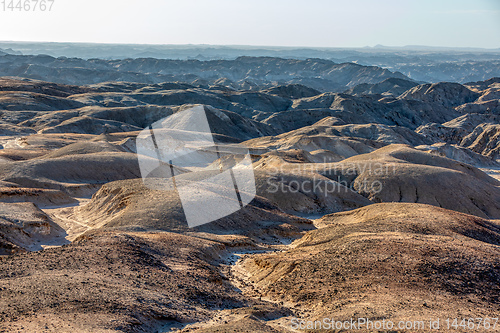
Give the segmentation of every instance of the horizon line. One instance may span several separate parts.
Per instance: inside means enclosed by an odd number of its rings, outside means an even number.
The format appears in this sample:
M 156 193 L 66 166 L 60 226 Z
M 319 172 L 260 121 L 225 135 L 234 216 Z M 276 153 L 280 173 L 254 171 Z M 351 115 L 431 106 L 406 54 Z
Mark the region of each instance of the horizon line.
M 152 43 L 137 43 L 93 42 L 71 41 L 38 41 L 16 40 L 0 40 L 0 43 L 15 43 L 38 44 L 89 44 L 123 46 L 135 45 L 154 46 L 167 46 L 184 47 L 189 46 L 220 47 L 239 48 L 237 47 L 252 48 L 299 49 L 357 49 L 410 49 L 436 49 L 459 50 L 477 50 L 500 51 L 500 47 L 494 48 L 489 48 L 469 46 L 438 46 L 414 44 L 400 45 L 400 46 L 377 44 L 373 46 L 366 45 L 362 46 L 291 46 L 267 45 L 235 44 L 200 44 L 188 43 L 184 44 Z

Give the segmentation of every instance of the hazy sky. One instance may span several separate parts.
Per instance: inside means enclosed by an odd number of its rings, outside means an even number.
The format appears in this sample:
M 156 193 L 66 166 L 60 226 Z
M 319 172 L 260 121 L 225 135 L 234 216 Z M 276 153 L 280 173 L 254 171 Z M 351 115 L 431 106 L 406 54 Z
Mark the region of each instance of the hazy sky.
M 55 0 L 51 12 L 32 12 L 4 11 L 0 2 L 0 40 L 35 41 L 176 44 L 209 44 L 348 47 L 372 46 L 379 44 L 394 46 L 415 45 L 500 48 L 500 0 L 419 0 L 415 1 L 395 0 L 353 0 L 347 1 L 325 0 L 132 0 Z

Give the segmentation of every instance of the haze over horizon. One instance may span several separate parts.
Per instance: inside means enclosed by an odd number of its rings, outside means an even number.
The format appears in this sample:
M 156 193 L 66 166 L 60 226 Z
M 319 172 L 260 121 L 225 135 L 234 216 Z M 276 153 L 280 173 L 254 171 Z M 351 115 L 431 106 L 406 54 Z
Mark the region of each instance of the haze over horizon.
M 384 45 L 397 47 L 409 45 L 419 45 L 435 47 L 478 48 L 497 49 L 500 45 L 500 3 L 492 0 L 468 1 L 402 1 L 389 0 L 376 3 L 366 0 L 359 0 L 348 3 L 337 1 L 313 0 L 307 3 L 296 0 L 289 1 L 279 0 L 270 2 L 262 0 L 244 1 L 215 0 L 208 3 L 200 0 L 174 1 L 144 0 L 140 2 L 111 0 L 104 3 L 93 0 L 86 1 L 80 0 L 71 1 L 55 0 L 51 12 L 0 11 L 0 21 L 10 28 L 0 32 L 0 41 L 83 42 L 96 43 L 185 45 L 190 44 L 203 45 L 317 47 L 331 47 L 346 48 Z
M 454 50 L 473 50 L 500 51 L 500 47 L 494 47 L 488 48 L 484 47 L 464 46 L 442 46 L 420 45 L 387 45 L 379 44 L 375 45 L 353 46 L 346 47 L 340 46 L 308 46 L 294 45 L 296 46 L 284 45 L 280 46 L 274 45 L 225 44 L 208 44 L 204 43 L 198 44 L 189 43 L 181 44 L 149 43 L 122 43 L 100 42 L 95 42 L 51 41 L 17 40 L 0 40 L 1 47 L 8 47 L 9 43 L 16 44 L 59 44 L 63 45 L 67 44 L 76 45 L 101 45 L 132 46 L 137 45 L 165 47 L 175 49 L 188 49 L 192 47 L 220 48 L 237 49 L 250 49 L 255 50 L 259 49 L 278 50 L 310 49 L 317 50 L 350 50 L 373 49 L 378 50 L 382 49 L 395 50 L 399 49 L 418 50 L 440 50 L 440 49 L 453 51 Z

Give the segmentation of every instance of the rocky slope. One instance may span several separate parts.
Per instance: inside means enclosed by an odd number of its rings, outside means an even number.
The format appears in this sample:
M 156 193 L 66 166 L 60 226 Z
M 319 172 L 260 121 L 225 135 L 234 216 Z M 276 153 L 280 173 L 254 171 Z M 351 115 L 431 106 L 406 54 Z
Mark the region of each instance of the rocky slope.
M 35 204 L 26 202 L 18 203 L 8 203 L 0 202 L 0 255 L 8 255 L 30 251 L 37 251 L 42 250 L 42 244 L 49 244 L 55 237 L 64 239 L 65 234 L 64 230 L 52 221 L 49 216 L 39 209 Z
M 146 234 L 104 233 L 83 238 L 68 246 L 15 256 L 1 260 L 0 286 L 1 329 L 9 331 L 98 332 L 126 331 L 131 332 L 151 332 L 181 327 L 187 323 L 208 318 L 213 310 L 229 307 L 243 307 L 252 302 L 238 293 L 217 270 L 219 255 L 226 247 L 221 243 L 172 233 Z
M 450 313 L 459 313 L 465 317 L 477 313 L 488 317 L 495 316 L 499 309 L 498 296 L 499 267 L 498 259 L 500 238 L 498 222 L 485 220 L 476 217 L 426 205 L 393 203 L 373 205 L 350 212 L 328 215 L 318 221 L 319 229 L 310 232 L 301 239 L 293 243 L 290 250 L 279 253 L 255 255 L 239 262 L 238 271 L 259 293 L 267 298 L 302 311 L 311 320 L 329 317 L 334 313 L 336 320 L 343 321 L 353 318 L 383 318 L 397 323 L 401 320 L 427 320 L 431 317 L 445 317 Z
M 354 189 L 374 202 L 400 202 L 423 203 L 483 217 L 496 219 L 500 218 L 500 183 L 478 169 L 466 164 L 399 145 L 392 145 L 380 149 L 371 153 L 352 157 L 336 164 L 328 164 L 317 167 L 321 174 L 332 179 L 346 182 L 347 186 Z
M 344 92 L 344 93 L 356 96 L 369 95 L 389 95 L 398 96 L 404 93 L 408 90 L 418 85 L 419 84 L 413 81 L 397 78 L 390 78 L 381 82 L 372 84 L 366 83 L 358 85 Z

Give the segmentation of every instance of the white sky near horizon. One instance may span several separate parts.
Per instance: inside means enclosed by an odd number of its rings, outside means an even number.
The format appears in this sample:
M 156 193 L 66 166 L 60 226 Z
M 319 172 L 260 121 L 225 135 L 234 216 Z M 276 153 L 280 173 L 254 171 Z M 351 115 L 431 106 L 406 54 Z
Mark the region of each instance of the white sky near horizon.
M 106 43 L 179 44 L 339 47 L 360 47 L 380 44 L 388 46 L 422 45 L 431 46 L 500 48 L 500 0 L 353 0 L 349 1 L 327 0 L 175 0 L 55 0 L 51 12 L 3 11 L 2 0 L 0 0 L 0 41 L 91 42 Z M 5 0 L 7 4 L 12 0 Z

